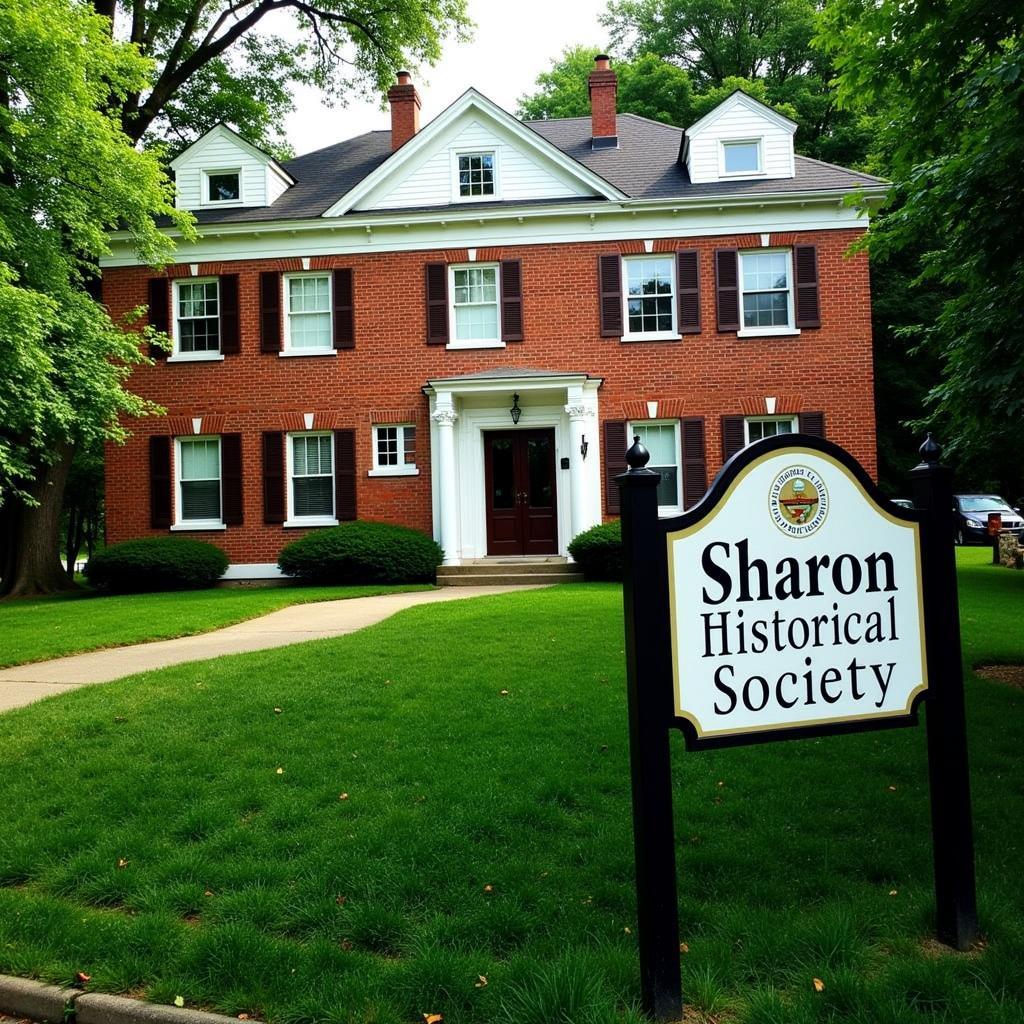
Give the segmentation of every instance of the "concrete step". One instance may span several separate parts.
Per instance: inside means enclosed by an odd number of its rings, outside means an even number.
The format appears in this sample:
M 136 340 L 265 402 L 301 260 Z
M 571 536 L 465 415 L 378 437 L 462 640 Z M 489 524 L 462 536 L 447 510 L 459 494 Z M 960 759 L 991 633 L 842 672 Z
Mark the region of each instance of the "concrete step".
M 555 584 L 584 582 L 584 574 L 577 572 L 562 572 L 504 573 L 497 570 L 487 574 L 442 574 L 439 569 L 437 579 L 437 586 L 442 587 L 539 585 L 543 586 Z
M 445 576 L 475 576 L 499 574 L 505 575 L 533 574 L 538 573 L 553 574 L 578 572 L 578 568 L 575 564 L 571 565 L 563 561 L 489 561 L 471 562 L 460 565 L 439 566 L 437 572 L 438 577 Z

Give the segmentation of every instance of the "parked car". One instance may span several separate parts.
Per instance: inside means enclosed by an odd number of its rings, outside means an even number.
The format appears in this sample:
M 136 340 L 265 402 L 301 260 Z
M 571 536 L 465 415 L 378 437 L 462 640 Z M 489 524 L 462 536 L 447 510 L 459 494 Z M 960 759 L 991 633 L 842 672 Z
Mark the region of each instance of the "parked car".
M 908 509 L 913 509 L 914 507 L 912 500 L 904 498 L 894 498 L 890 500 L 892 504 Z
M 1024 522 L 1018 510 L 1014 509 L 1001 497 L 989 494 L 960 494 L 953 497 L 953 524 L 955 541 L 959 545 L 989 542 L 987 530 L 989 513 L 999 513 L 1002 518 L 1002 532 L 1020 536 L 1024 531 Z

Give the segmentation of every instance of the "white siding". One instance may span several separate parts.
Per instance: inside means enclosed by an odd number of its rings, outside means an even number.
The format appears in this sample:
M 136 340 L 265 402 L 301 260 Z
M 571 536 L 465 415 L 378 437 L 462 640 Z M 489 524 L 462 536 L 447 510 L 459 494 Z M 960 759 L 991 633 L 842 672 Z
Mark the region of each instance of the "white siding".
M 267 176 L 274 178 L 271 188 L 271 202 L 283 192 L 286 185 L 277 174 L 270 172 L 267 163 L 239 146 L 228 134 L 215 131 L 204 141 L 185 154 L 176 168 L 177 204 L 179 208 L 194 210 L 204 207 L 202 192 L 203 171 L 227 170 L 237 168 L 241 171 L 241 206 L 263 206 L 268 204 Z
M 689 137 L 687 160 L 691 181 L 697 183 L 721 181 L 720 145 L 723 140 L 761 139 L 764 173 L 751 178 L 789 178 L 794 176 L 793 151 L 793 137 L 791 132 L 757 110 L 737 102 L 696 134 Z
M 523 143 L 499 126 L 485 123 L 477 111 L 457 121 L 431 146 L 367 196 L 358 208 L 364 210 L 446 205 L 460 200 L 453 192 L 453 153 L 463 150 L 494 151 L 496 155 L 498 198 L 507 201 L 595 195 L 541 154 L 524 152 Z

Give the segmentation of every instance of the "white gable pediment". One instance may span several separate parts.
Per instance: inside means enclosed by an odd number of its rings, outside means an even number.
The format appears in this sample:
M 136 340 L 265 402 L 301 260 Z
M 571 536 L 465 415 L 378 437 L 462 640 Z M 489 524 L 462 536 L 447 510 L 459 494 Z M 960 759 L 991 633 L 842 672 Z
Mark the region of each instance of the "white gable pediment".
M 464 204 L 470 210 L 479 201 L 523 201 L 586 197 L 617 199 L 626 198 L 614 186 L 564 153 L 474 90 L 470 90 L 409 141 L 323 215 L 339 216 L 352 210 L 369 211 Z M 493 154 L 495 186 L 493 195 L 466 199 L 458 193 L 458 157 L 468 154 Z

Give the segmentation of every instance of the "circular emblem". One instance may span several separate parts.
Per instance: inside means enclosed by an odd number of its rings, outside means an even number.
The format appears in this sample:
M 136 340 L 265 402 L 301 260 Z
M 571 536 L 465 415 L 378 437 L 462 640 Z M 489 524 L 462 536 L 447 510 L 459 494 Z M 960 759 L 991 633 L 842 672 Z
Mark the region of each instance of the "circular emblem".
M 793 537 L 803 537 L 814 533 L 823 524 L 829 509 L 829 498 L 824 482 L 818 473 L 806 466 L 797 465 L 788 467 L 777 475 L 771 486 L 769 497 L 770 514 L 775 525 L 786 534 Z

